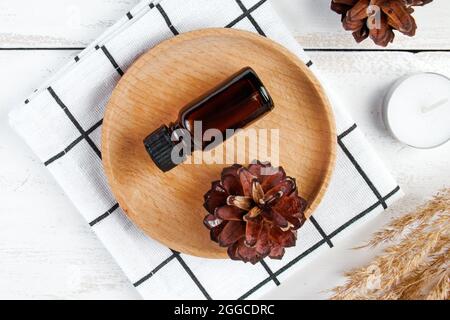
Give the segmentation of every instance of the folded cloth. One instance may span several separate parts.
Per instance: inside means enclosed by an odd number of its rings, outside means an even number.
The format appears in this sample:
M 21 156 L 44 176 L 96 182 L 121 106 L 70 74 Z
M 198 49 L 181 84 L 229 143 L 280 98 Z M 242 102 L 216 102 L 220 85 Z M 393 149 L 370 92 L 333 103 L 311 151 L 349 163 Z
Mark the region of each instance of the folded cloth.
M 299 230 L 297 247 L 288 249 L 283 261 L 267 260 L 254 266 L 229 260 L 208 260 L 178 253 L 147 237 L 129 221 L 117 203 L 108 186 L 102 166 L 100 140 L 104 109 L 112 91 L 122 75 L 139 56 L 160 42 L 181 33 L 197 29 L 212 27 L 238 28 L 258 33 L 270 38 L 291 50 L 316 74 L 315 66 L 278 18 L 268 0 L 170 0 L 154 1 L 144 0 L 107 31 L 95 42 L 78 55 L 50 80 L 10 114 L 10 123 L 31 147 L 52 174 L 143 297 L 147 299 L 205 299 L 235 299 L 256 298 L 266 293 L 299 269 L 305 257 L 316 256 L 337 244 L 342 233 L 349 234 L 353 224 L 368 214 L 380 212 L 401 195 L 400 189 L 351 119 L 332 97 L 338 135 L 337 163 L 330 186 L 322 202 L 312 218 Z

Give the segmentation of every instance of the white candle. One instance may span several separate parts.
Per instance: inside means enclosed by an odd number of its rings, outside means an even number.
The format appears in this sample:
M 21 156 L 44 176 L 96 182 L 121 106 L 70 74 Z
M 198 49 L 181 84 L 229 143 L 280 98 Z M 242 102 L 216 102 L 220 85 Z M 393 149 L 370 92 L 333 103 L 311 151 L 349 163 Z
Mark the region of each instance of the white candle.
M 386 96 L 384 104 L 383 115 L 386 126 L 397 139 L 404 143 L 417 148 L 432 148 L 442 145 L 450 140 L 450 79 L 442 75 L 433 73 L 420 73 L 404 77 L 395 83 Z

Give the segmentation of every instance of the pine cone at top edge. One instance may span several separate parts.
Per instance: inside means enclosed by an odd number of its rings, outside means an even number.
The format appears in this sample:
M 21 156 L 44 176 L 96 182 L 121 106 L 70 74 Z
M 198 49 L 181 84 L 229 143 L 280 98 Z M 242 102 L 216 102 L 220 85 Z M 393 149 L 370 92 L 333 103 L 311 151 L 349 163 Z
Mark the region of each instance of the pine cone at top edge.
M 204 220 L 205 226 L 210 230 L 211 240 L 215 241 L 222 247 L 227 247 L 229 257 L 234 260 L 240 260 L 254 264 L 267 257 L 274 259 L 280 259 L 284 256 L 285 248 L 296 246 L 296 232 L 304 223 L 306 219 L 304 214 L 307 204 L 305 200 L 299 196 L 295 180 L 287 176 L 282 167 L 273 168 L 270 163 L 262 163 L 258 161 L 247 168 L 237 164 L 222 170 L 221 180 L 212 182 L 211 188 L 204 196 L 204 207 L 209 213 Z M 264 170 L 271 170 L 269 175 L 265 174 Z
M 415 35 L 417 27 L 415 20 L 411 15 L 414 11 L 413 6 L 424 6 L 434 0 L 331 0 L 331 9 L 342 16 L 342 23 L 345 30 L 352 31 L 354 38 L 358 43 L 369 37 L 373 40 L 375 44 L 385 47 L 394 40 L 395 35 L 393 30 L 397 30 L 406 35 L 411 37 Z M 379 7 L 379 14 L 377 14 L 378 9 L 375 7 Z M 379 20 L 376 19 L 379 15 Z

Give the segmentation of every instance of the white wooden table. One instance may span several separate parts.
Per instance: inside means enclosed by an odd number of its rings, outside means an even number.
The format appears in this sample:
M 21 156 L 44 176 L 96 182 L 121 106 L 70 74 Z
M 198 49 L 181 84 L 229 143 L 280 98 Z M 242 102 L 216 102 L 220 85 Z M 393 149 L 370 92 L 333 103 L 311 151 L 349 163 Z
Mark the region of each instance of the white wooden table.
M 0 68 L 2 72 L 0 91 L 0 298 L 55 298 L 62 299 L 103 298 L 133 299 L 139 296 L 114 261 L 45 169 L 7 124 L 7 114 L 42 82 L 138 2 L 140 0 L 45 0 L 35 1 L 0 0 Z M 273 4 L 333 87 L 340 93 L 350 112 L 403 188 L 407 196 L 384 214 L 369 218 L 371 222 L 355 229 L 341 247 L 333 250 L 325 257 L 318 259 L 312 256 L 304 261 L 302 272 L 272 292 L 267 298 L 324 298 L 328 295 L 326 291 L 343 281 L 342 272 L 363 263 L 375 255 L 376 251 L 353 251 L 349 249 L 362 241 L 396 214 L 404 212 L 423 201 L 442 187 L 450 185 L 450 144 L 428 151 L 412 149 L 397 142 L 388 135 L 380 119 L 380 105 L 386 89 L 400 76 L 417 71 L 433 71 L 450 75 L 450 1 L 438 0 L 416 12 L 419 30 L 415 38 L 399 37 L 388 49 L 380 50 L 369 42 L 357 45 L 349 34 L 342 30 L 338 16 L 329 10 L 330 0 L 272 0 Z M 314 273 L 320 277 L 302 276 Z

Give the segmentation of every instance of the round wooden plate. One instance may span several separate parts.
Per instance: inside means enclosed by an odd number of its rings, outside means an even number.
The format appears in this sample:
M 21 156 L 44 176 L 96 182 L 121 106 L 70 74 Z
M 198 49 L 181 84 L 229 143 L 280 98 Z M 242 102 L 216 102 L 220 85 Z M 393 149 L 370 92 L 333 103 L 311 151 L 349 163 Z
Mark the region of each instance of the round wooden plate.
M 162 124 L 168 124 L 176 120 L 180 109 L 194 99 L 215 86 L 243 67 L 250 66 L 257 72 L 272 96 L 275 106 L 273 111 L 254 124 L 251 128 L 280 129 L 279 161 L 289 175 L 297 179 L 300 194 L 309 202 L 308 216 L 317 207 L 328 185 L 334 165 L 336 136 L 333 117 L 329 103 L 319 83 L 303 62 L 283 47 L 263 37 L 247 32 L 228 29 L 205 29 L 184 34 L 164 42 L 149 51 L 137 60 L 120 81 L 112 95 L 104 118 L 102 144 L 103 163 L 112 189 L 120 205 L 132 221 L 152 238 L 177 251 L 201 257 L 216 258 L 226 258 L 226 251 L 210 240 L 209 232 L 202 223 L 206 212 L 203 206 L 203 196 L 209 189 L 212 181 L 219 179 L 222 168 L 229 165 L 181 165 L 167 173 L 163 173 L 156 167 L 144 148 L 143 139 Z

